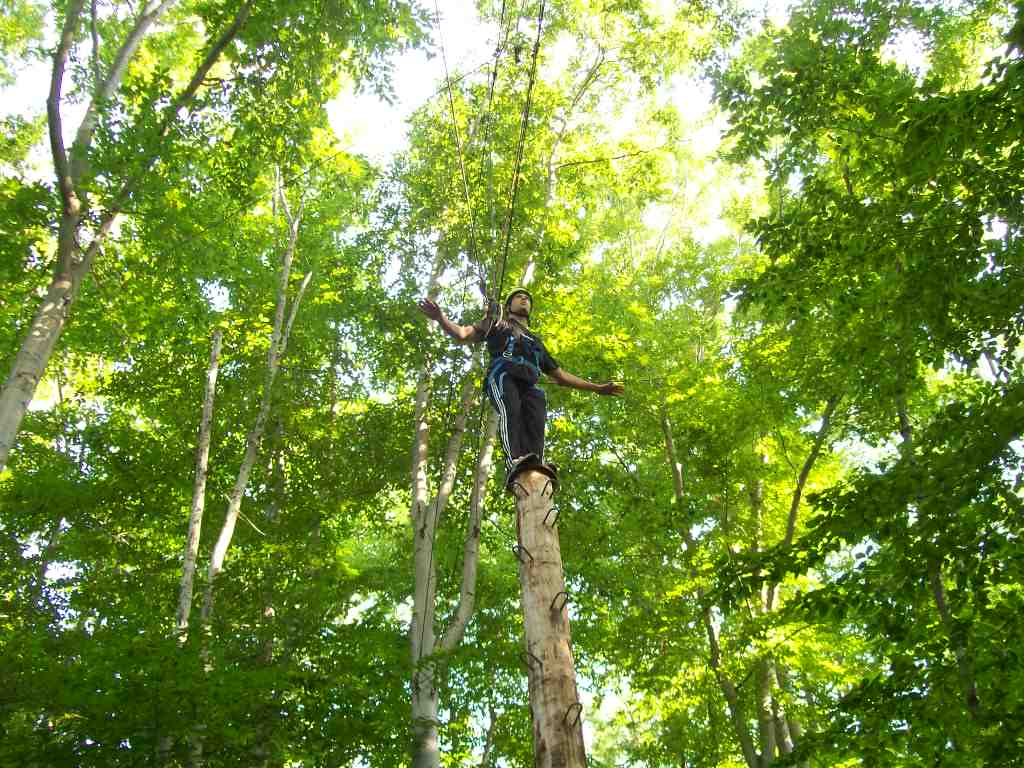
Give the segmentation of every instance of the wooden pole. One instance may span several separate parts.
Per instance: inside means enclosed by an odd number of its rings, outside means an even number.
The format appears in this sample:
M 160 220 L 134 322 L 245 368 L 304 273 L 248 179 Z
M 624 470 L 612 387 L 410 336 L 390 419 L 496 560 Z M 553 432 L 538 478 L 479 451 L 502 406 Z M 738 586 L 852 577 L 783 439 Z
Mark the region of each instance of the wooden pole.
M 535 768 L 586 768 L 586 760 L 581 714 L 572 651 L 564 576 L 553 499 L 555 488 L 547 476 L 527 468 L 516 479 L 513 486 L 517 501 L 517 522 L 518 544 L 515 551 L 520 562 L 519 571 L 521 584 L 526 646 L 523 657 L 528 670 Z

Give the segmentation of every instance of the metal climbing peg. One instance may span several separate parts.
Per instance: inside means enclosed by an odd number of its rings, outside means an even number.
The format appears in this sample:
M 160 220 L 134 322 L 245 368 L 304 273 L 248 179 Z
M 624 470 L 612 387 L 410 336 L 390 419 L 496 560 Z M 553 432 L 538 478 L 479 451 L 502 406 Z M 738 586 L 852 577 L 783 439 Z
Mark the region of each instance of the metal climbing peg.
M 546 514 L 543 520 L 543 524 L 552 527 L 554 527 L 558 520 L 560 512 L 556 507 L 551 507 Z M 551 518 L 550 523 L 549 522 L 549 517 Z
M 568 707 L 563 717 L 563 723 L 570 728 L 575 726 L 580 720 L 583 705 L 577 701 Z M 571 713 L 574 719 L 570 722 L 568 721 Z
M 533 562 L 534 558 L 527 548 L 519 544 L 512 546 L 512 551 L 521 563 L 525 564 L 527 562 L 523 558 L 524 552 L 531 562 Z
M 521 652 L 519 655 L 520 661 L 529 669 L 531 670 L 534 662 L 538 667 L 543 668 L 543 661 L 530 651 L 526 650 Z
M 554 612 L 561 611 L 567 604 L 569 597 L 568 593 L 565 591 L 559 591 L 554 597 L 551 604 L 551 611 Z

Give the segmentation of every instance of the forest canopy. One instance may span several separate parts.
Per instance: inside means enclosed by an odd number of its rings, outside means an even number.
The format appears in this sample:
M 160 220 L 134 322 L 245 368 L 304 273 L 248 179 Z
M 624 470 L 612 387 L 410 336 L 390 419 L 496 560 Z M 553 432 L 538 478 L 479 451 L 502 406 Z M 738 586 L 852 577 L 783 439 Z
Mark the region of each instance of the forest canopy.
M 452 342 L 416 308 L 428 296 L 466 325 L 520 284 L 535 298 L 531 323 L 564 368 L 594 382 L 623 382 L 623 397 L 598 398 L 547 385 L 547 452 L 562 470 L 555 504 L 588 764 L 613 767 L 1024 766 L 1024 249 L 1024 5 L 975 0 L 810 0 L 766 13 L 757 3 L 533 0 L 468 5 L 490 53 L 471 67 L 450 58 L 449 13 L 408 0 L 89 0 L 4 0 L 0 31 L 0 88 L 26 109 L 4 109 L 0 184 L 0 766 L 532 767 L 535 763 L 514 499 L 506 490 L 494 412 L 480 391 L 487 354 Z M 406 142 L 387 160 L 362 155 L 332 113 L 355 122 L 359 92 L 395 101 L 393 76 L 404 55 L 426 51 L 444 66 L 405 124 Z

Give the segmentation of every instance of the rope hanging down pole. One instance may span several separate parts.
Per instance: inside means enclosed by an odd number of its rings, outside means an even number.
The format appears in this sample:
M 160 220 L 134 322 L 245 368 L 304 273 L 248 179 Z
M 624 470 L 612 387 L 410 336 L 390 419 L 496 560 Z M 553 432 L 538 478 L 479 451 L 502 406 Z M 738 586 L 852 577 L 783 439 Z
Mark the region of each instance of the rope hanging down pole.
M 504 241 L 499 274 L 494 300 L 499 303 L 504 284 L 511 233 L 511 226 L 514 213 L 519 183 L 522 159 L 532 100 L 532 92 L 535 81 L 538 56 L 542 32 L 545 6 L 546 0 L 541 0 L 539 10 L 537 24 L 537 32 L 532 53 L 532 59 L 525 103 L 522 116 L 515 163 L 511 185 L 508 211 L 504 228 Z

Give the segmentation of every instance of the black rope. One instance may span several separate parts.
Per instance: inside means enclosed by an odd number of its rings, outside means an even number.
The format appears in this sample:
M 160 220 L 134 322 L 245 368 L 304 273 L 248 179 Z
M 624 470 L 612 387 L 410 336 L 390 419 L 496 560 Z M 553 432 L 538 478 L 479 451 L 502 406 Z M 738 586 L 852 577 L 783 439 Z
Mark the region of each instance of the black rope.
M 494 295 L 495 301 L 499 301 L 503 288 L 507 265 L 507 261 L 511 234 L 511 227 L 519 185 L 519 181 L 526 134 L 532 102 L 532 92 L 536 77 L 536 70 L 542 32 L 545 4 L 546 0 L 541 0 L 537 23 L 537 32 L 532 53 L 532 60 L 525 103 L 523 110 L 510 194 L 509 206 L 504 229 L 504 242 L 497 289 Z
M 470 262 L 477 262 L 477 257 L 475 215 L 471 200 L 461 138 L 455 109 L 455 105 L 440 22 L 440 14 L 438 0 L 434 0 L 435 14 L 435 20 L 442 61 L 449 104 L 452 128 L 454 134 L 458 160 L 466 205 L 470 218 Z M 481 273 L 479 287 L 484 298 L 486 301 L 486 286 Z

